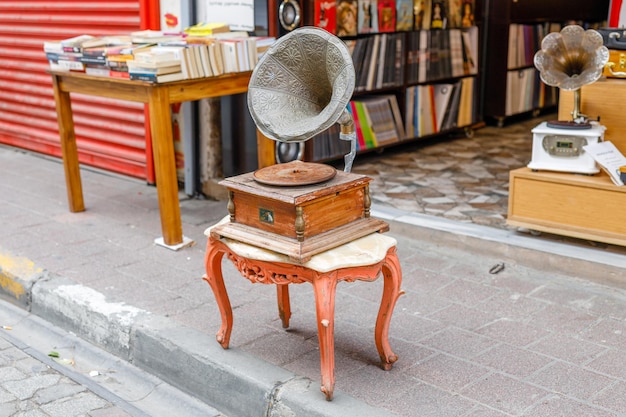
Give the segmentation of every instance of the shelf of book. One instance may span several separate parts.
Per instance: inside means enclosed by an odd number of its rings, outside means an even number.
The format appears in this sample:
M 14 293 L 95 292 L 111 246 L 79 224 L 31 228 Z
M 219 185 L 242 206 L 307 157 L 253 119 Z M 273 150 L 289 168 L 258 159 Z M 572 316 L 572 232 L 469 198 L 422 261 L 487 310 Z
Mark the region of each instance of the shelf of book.
M 557 109 L 558 89 L 545 85 L 541 80 L 533 62 L 535 53 L 541 48 L 541 42 L 548 33 L 561 30 L 564 25 L 574 23 L 579 24 L 586 28 L 599 27 L 608 15 L 608 0 L 582 4 L 572 7 L 571 1 L 559 0 L 548 2 L 540 0 L 526 0 L 522 2 L 494 1 L 486 3 L 485 42 L 485 52 L 482 57 L 481 72 L 482 77 L 480 94 L 482 114 L 485 120 L 501 126 L 511 117 L 537 114 L 542 111 Z
M 313 18 L 308 23 L 325 29 L 342 37 L 352 55 L 356 76 L 353 98 L 348 107 L 355 121 L 358 154 L 440 135 L 458 133 L 470 134 L 483 124 L 478 110 L 479 74 L 479 28 L 474 15 L 476 0 L 422 0 L 341 0 L 337 1 L 315 0 L 307 14 Z M 305 143 L 305 159 L 318 162 L 341 159 L 350 149 L 350 143 L 339 139 L 339 128 L 333 128 L 318 135 Z M 258 163 L 262 167 L 275 163 L 273 153 L 261 150 Z

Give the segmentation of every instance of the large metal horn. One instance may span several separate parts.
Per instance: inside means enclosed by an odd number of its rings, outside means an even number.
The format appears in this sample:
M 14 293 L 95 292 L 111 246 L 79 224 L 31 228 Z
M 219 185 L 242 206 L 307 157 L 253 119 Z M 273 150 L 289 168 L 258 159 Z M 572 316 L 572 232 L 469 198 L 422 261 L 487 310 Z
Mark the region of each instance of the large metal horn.
M 542 81 L 548 85 L 558 87 L 563 90 L 574 91 L 574 105 L 573 118 L 575 122 L 587 118 L 580 111 L 580 90 L 582 86 L 592 83 L 600 78 L 609 57 L 608 49 L 604 46 L 602 36 L 596 31 L 591 29 L 586 30 L 577 25 L 567 25 L 559 32 L 550 33 L 542 40 L 541 49 L 534 55 L 534 65 L 539 70 Z
M 355 74 L 351 55 L 345 43 L 335 36 L 322 29 L 314 27 L 303 27 L 293 31 L 277 40 L 260 59 L 252 74 L 248 89 L 248 105 L 250 113 L 260 132 L 268 138 L 281 142 L 302 142 L 324 131 L 338 121 L 341 125 L 340 139 L 352 141 L 350 154 L 346 155 L 345 171 L 350 171 L 356 150 L 356 137 L 354 130 L 352 117 L 346 108 L 353 93 L 355 82 Z

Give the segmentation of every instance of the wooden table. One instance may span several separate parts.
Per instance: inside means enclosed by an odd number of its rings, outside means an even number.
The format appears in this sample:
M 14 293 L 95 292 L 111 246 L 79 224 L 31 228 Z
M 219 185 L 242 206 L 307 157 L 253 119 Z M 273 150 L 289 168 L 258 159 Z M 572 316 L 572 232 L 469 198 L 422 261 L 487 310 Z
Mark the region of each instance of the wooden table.
M 187 80 L 168 83 L 154 83 L 107 77 L 90 76 L 82 73 L 49 71 L 52 77 L 57 111 L 62 152 L 70 212 L 79 212 L 85 210 L 82 191 L 77 148 L 70 97 L 70 93 L 77 93 L 147 103 L 149 108 L 150 127 L 162 232 L 162 239 L 156 239 L 157 243 L 176 250 L 193 242 L 183 236 L 178 193 L 170 104 L 241 93 L 246 92 L 251 72 L 232 74 L 216 77 Z

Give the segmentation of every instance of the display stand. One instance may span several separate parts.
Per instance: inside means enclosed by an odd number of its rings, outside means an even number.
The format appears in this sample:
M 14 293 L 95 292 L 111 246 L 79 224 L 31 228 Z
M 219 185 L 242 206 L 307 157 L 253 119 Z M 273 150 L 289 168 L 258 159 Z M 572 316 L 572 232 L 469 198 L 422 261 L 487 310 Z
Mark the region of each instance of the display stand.
M 513 226 L 544 232 L 619 245 L 626 247 L 626 187 L 614 185 L 608 176 L 604 173 L 591 176 L 585 175 L 544 171 L 535 172 L 528 168 L 521 168 L 510 172 L 510 189 L 507 224 Z

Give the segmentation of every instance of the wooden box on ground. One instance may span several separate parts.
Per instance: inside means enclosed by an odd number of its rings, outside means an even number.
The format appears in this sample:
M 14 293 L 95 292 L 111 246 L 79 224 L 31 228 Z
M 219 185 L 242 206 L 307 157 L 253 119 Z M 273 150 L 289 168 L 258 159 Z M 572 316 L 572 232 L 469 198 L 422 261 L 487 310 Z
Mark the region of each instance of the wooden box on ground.
M 602 78 L 596 82 L 582 87 L 581 92 L 581 112 L 586 115 L 591 119 L 600 118 L 599 122 L 606 127 L 604 138 L 605 141 L 611 141 L 622 153 L 626 155 L 626 118 L 624 114 L 626 107 L 626 79 Z M 559 120 L 572 120 L 571 113 L 574 107 L 574 92 L 561 90 L 560 92 L 558 116 Z
M 248 173 L 225 179 L 220 183 L 228 189 L 230 222 L 212 229 L 212 236 L 230 238 L 285 254 L 295 260 L 304 262 L 314 255 L 341 245 L 374 232 L 388 230 L 388 225 L 384 221 L 370 217 L 369 177 L 362 175 L 338 171 L 333 179 L 316 184 L 297 186 L 276 186 L 260 183 L 254 179 L 253 173 Z
M 543 171 L 535 172 L 527 168 L 521 168 L 510 172 L 510 187 L 507 224 L 555 234 L 626 246 L 626 187 L 615 186 L 606 174 L 602 173 L 593 176 Z

